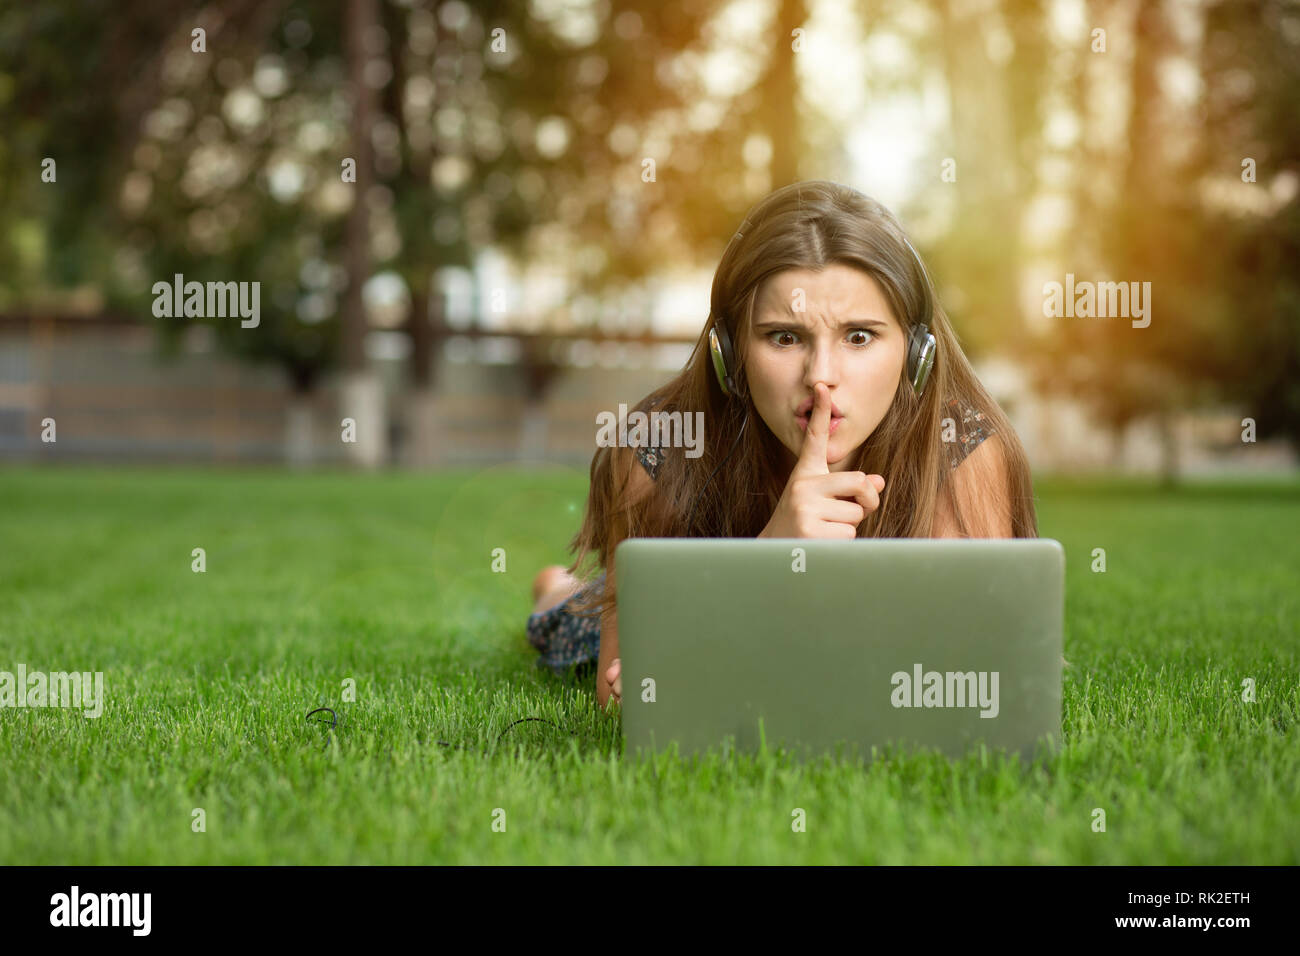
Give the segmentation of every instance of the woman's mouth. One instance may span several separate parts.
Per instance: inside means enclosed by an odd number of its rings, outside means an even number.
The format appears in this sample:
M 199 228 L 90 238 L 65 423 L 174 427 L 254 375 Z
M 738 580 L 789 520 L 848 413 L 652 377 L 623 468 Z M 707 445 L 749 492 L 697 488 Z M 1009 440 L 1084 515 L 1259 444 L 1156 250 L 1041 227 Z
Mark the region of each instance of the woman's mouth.
M 844 416 L 837 414 L 833 409 L 830 421 L 828 434 L 833 434 L 842 420 Z M 806 414 L 796 416 L 799 427 L 802 432 L 806 432 L 808 427 L 810 415 Z

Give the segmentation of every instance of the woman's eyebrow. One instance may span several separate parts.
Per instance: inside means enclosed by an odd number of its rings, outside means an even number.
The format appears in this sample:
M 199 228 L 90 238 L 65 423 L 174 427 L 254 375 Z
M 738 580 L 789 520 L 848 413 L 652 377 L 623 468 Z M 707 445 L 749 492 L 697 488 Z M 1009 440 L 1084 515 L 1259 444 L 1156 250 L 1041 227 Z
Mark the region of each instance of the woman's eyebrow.
M 786 328 L 807 325 L 804 321 L 788 316 L 759 320 L 754 323 L 754 329 L 760 329 L 770 327 Z M 851 318 L 839 322 L 837 327 L 841 329 L 855 327 L 874 326 L 884 328 L 888 328 L 888 323 L 882 320 L 867 318 Z

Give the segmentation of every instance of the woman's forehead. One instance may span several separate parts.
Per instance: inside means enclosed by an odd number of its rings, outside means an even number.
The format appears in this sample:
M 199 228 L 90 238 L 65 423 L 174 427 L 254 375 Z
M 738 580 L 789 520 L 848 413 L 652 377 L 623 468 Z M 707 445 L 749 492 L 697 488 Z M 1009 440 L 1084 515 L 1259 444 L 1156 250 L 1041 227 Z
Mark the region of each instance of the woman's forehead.
M 755 317 L 776 315 L 802 319 L 812 318 L 833 321 L 857 319 L 898 324 L 884 290 L 874 277 L 860 269 L 833 263 L 824 270 L 791 269 L 773 274 L 762 283 L 755 304 Z

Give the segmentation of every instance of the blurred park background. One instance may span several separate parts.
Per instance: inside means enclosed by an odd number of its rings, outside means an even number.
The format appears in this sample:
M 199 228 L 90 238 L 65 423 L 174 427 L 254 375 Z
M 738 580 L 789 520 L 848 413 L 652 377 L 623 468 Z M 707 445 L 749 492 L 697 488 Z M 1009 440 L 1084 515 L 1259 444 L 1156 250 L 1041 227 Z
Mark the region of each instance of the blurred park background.
M 593 454 L 597 412 L 635 402 L 684 364 L 707 316 L 711 272 L 748 207 L 776 187 L 802 179 L 840 180 L 886 203 L 910 230 L 980 377 L 1013 419 L 1037 473 L 1131 472 L 1164 477 L 1294 472 L 1300 433 L 1300 4 L 1275 0 L 550 0 L 43 0 L 0 9 L 0 461 L 240 463 L 415 468 L 548 461 L 582 468 Z M 245 328 L 238 317 L 156 316 L 154 283 L 260 283 L 260 322 Z M 1150 282 L 1149 320 L 1045 315 L 1046 283 Z

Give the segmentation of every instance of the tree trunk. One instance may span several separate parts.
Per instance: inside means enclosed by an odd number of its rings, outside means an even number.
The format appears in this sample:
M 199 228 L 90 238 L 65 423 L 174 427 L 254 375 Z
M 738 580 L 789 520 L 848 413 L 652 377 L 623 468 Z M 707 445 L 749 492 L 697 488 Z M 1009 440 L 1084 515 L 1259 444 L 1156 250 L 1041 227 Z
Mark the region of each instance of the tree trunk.
M 762 109 L 767 115 L 767 131 L 773 149 L 770 169 L 772 190 L 800 180 L 800 157 L 803 152 L 803 140 L 798 107 L 798 87 L 792 31 L 804 25 L 808 17 L 804 0 L 780 0 L 776 16 L 776 29 L 770 62 L 762 84 Z
M 286 412 L 286 433 L 285 437 L 286 461 L 291 468 L 300 469 L 310 467 L 316 460 L 315 411 L 311 393 L 293 391 Z
M 1180 459 L 1178 438 L 1173 413 L 1166 409 L 1161 412 L 1158 417 L 1161 451 L 1160 485 L 1164 488 L 1173 488 L 1179 483 Z
M 529 401 L 524 410 L 521 421 L 517 451 L 517 457 L 520 462 L 536 462 L 546 459 L 548 420 L 544 403 L 541 399 L 534 398 Z
M 990 61 L 985 42 L 986 29 L 977 11 L 951 0 L 941 0 L 936 5 L 940 25 L 939 42 L 941 61 L 949 92 L 949 126 L 958 182 L 965 185 L 956 192 L 958 231 L 948 242 L 957 244 L 951 253 L 965 275 L 955 272 L 951 280 L 966 287 L 970 296 L 964 341 L 973 354 L 1023 335 L 1024 328 L 1019 306 L 1018 270 L 1021 259 L 1021 226 L 1024 197 L 1034 189 L 1034 172 L 1022 159 L 1021 152 L 1034 156 L 1039 150 L 1036 137 L 1022 144 L 1017 139 L 1017 124 L 1036 128 L 1036 123 L 1022 115 L 1028 109 L 1017 102 L 1007 67 Z M 990 227 L 998 237 L 995 246 L 987 243 Z
M 430 300 L 429 288 L 427 279 L 423 282 L 416 280 L 411 283 L 411 310 L 408 322 L 408 330 L 411 340 L 410 370 L 412 387 L 418 390 L 426 390 L 430 386 L 432 378 L 431 370 L 433 330 L 430 320 L 429 310 Z
M 1124 470 L 1126 438 L 1128 427 L 1128 422 L 1113 425 L 1110 430 L 1111 438 L 1111 459 L 1110 466 L 1116 473 Z
M 371 132 L 375 107 L 375 95 L 365 82 L 365 67 L 369 57 L 365 48 L 366 37 L 371 36 L 378 25 L 376 0 L 348 0 L 346 44 L 351 98 L 351 157 L 356 165 L 352 205 L 347 219 L 345 254 L 348 285 L 343 299 L 341 317 L 342 365 L 345 372 L 356 373 L 365 370 L 364 339 L 367 325 L 361 287 L 370 275 L 370 241 L 366 195 L 373 182 Z
M 388 422 L 384 386 L 378 375 L 369 371 L 344 375 L 341 383 L 340 396 L 343 413 L 339 425 L 343 440 L 343 444 L 348 460 L 367 469 L 377 468 L 388 460 Z M 346 431 L 343 421 L 350 421 L 352 428 Z
M 341 315 L 342 403 L 340 418 L 356 421 L 355 442 L 344 443 L 349 460 L 368 468 L 382 464 L 387 458 L 388 435 L 382 383 L 368 367 L 364 347 L 367 325 L 362 290 L 371 268 L 369 224 L 366 197 L 373 180 L 371 133 L 375 111 L 375 92 L 365 82 L 365 67 L 369 58 L 365 42 L 379 27 L 377 0 L 348 0 L 346 45 L 350 88 L 352 97 L 351 149 L 356 165 L 353 201 L 347 220 L 345 254 L 348 285 L 343 301 Z

